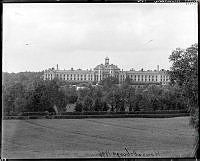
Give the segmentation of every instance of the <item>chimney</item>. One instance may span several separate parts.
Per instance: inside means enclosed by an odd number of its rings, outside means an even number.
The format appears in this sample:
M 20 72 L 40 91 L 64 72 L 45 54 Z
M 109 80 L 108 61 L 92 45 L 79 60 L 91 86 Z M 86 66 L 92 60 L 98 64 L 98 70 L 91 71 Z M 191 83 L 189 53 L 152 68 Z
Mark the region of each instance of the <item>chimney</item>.
M 57 65 L 57 71 L 58 69 L 58 63 Z
M 157 71 L 159 71 L 159 65 L 157 65 Z

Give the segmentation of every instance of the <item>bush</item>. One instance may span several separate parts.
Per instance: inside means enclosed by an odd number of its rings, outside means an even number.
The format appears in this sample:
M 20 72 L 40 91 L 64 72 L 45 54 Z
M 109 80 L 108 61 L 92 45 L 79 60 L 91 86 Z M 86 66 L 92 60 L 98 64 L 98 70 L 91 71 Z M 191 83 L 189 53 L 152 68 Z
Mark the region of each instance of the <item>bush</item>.
M 92 111 L 93 110 L 92 106 L 93 108 L 93 101 L 91 97 L 87 96 L 84 98 L 83 106 L 83 110 L 86 111 Z
M 82 112 L 83 110 L 83 103 L 79 101 L 78 101 L 75 106 L 75 111 L 78 112 Z

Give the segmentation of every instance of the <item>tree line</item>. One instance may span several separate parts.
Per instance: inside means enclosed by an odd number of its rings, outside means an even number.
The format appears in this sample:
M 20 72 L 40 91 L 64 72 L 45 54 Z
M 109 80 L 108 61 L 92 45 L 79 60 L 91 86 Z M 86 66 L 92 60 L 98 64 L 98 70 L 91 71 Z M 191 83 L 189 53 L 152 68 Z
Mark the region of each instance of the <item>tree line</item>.
M 51 81 L 47 80 L 43 81 L 41 77 L 38 77 L 38 79 L 33 79 L 26 77 L 26 74 L 23 74 L 23 76 L 19 76 L 19 81 L 14 81 L 14 83 L 6 84 L 3 85 L 3 109 L 5 115 L 17 115 L 23 112 L 45 112 L 43 111 L 55 112 L 54 106 L 56 106 L 59 112 L 65 112 L 67 104 L 75 104 L 75 112 L 102 111 L 120 112 L 129 111 L 146 111 L 169 110 L 184 110 L 188 108 L 182 96 L 183 94 L 181 90 L 178 86 L 171 86 L 151 85 L 141 88 L 136 88 L 130 85 L 127 80 L 123 85 L 116 84 L 117 78 L 109 77 L 101 82 L 100 81 L 100 85 L 84 84 L 84 88 L 78 90 L 66 82 L 55 79 Z
M 75 104 L 75 111 L 79 112 L 96 111 L 110 111 L 114 112 L 133 111 L 147 111 L 170 110 L 186 110 L 190 111 L 192 124 L 198 127 L 198 113 L 199 109 L 198 104 L 198 44 L 194 44 L 186 49 L 182 49 L 178 48 L 173 51 L 169 58 L 169 59 L 172 64 L 170 71 L 171 84 L 165 86 L 159 85 L 149 85 L 142 88 L 136 88 L 132 86 L 128 77 L 123 84 L 119 85 L 117 79 L 113 77 L 109 77 L 100 82 L 101 83 L 97 86 L 87 83 L 82 84 L 85 88 L 77 90 L 67 82 L 56 79 L 50 81 L 42 79 L 42 72 L 34 72 L 10 73 L 3 73 L 3 84 L 2 88 L 3 92 L 3 109 L 4 115 L 10 115 L 19 114 L 23 112 L 42 112 L 47 111 L 52 112 L 56 110 L 52 107 L 57 107 L 58 111 L 65 112 L 67 104 Z

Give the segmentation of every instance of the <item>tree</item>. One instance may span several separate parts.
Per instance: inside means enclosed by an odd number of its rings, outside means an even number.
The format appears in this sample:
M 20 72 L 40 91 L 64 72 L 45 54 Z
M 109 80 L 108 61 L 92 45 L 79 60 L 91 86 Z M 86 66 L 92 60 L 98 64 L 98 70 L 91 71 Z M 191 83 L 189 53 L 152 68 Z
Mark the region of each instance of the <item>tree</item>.
M 21 82 L 18 82 L 14 83 L 9 86 L 3 86 L 3 110 L 5 115 L 8 114 L 8 115 L 12 113 L 15 114 L 16 114 L 23 111 L 24 110 L 25 102 L 25 98 L 24 100 L 25 94 L 25 88 L 22 84 Z
M 127 103 L 129 107 L 129 111 L 133 111 L 135 99 L 135 88 L 131 87 L 128 89 L 128 95 L 127 99 L 128 103 Z
M 102 85 L 103 85 L 104 89 L 107 90 L 113 87 L 113 85 L 120 83 L 118 82 L 120 81 L 116 78 L 111 76 L 109 77 L 108 77 L 104 79 L 99 83 Z
M 84 100 L 85 97 L 90 95 L 90 89 L 88 88 L 82 88 L 84 89 L 79 89 L 78 92 L 78 97 L 80 100 Z
M 77 101 L 75 107 L 75 111 L 78 112 L 82 112 L 83 110 L 83 103 L 81 101 Z
M 100 98 L 96 98 L 94 104 L 94 108 L 93 106 L 94 111 L 102 111 L 103 107 L 103 104 Z
M 93 101 L 91 97 L 87 96 L 84 98 L 83 106 L 83 110 L 86 111 L 92 111 L 93 109 L 92 110 L 93 102 Z
M 116 111 L 122 111 L 120 112 L 125 111 L 126 107 L 127 99 L 127 90 L 122 88 L 117 88 L 115 91 L 114 95 L 115 103 L 115 107 Z
M 114 111 L 115 109 L 116 104 L 115 99 L 115 95 L 114 97 L 115 92 L 115 88 L 112 88 L 111 90 L 106 93 L 104 97 L 104 101 L 109 105 L 111 106 L 111 109 L 109 110 Z
M 129 84 L 130 86 L 132 81 L 131 79 L 128 75 L 125 79 L 125 80 L 123 84 L 123 88 L 129 88 Z
M 75 88 L 72 88 L 67 85 L 62 86 L 60 88 L 60 92 L 61 90 L 64 94 L 65 96 L 65 101 L 68 103 L 75 103 L 77 101 L 78 97 L 78 96 L 77 92 Z
M 140 110 L 141 106 L 140 108 L 140 103 L 142 99 L 142 94 L 138 93 L 136 93 L 135 100 L 135 102 L 133 110 L 136 111 L 140 111 L 141 109 Z
M 103 109 L 101 110 L 105 111 L 108 111 L 109 110 L 109 106 L 108 105 L 105 101 L 101 104 L 103 104 Z
M 199 109 L 198 104 L 198 44 L 195 44 L 191 46 L 184 50 L 184 49 L 177 48 L 177 49 L 173 51 L 169 58 L 169 59 L 172 63 L 170 74 L 172 85 L 177 84 L 183 91 L 183 97 L 188 100 L 188 105 L 191 115 L 191 121 L 194 127 L 196 128 L 200 127 L 197 120 L 199 120 L 198 115 L 195 114 L 198 113 Z

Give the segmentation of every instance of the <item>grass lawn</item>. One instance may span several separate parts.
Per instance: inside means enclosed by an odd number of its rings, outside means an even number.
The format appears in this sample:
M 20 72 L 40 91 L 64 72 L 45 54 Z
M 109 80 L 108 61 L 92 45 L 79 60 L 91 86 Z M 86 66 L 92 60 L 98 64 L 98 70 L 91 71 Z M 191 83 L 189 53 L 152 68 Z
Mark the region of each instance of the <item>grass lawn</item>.
M 142 157 L 147 157 L 151 156 L 145 154 L 155 153 L 160 154 L 154 157 L 188 157 L 192 156 L 195 135 L 194 130 L 189 125 L 189 117 L 177 117 L 173 118 L 129 118 L 95 119 L 50 119 L 16 120 L 3 120 L 3 142 L 2 154 L 4 158 L 44 158 L 57 157 L 61 158 L 82 157 L 121 157 L 116 153 L 129 153 L 124 149 L 126 149 L 133 154 L 124 156 L 133 158 Z M 109 155 L 105 155 L 104 151 L 110 154 Z M 143 154 L 138 156 L 134 153 Z

